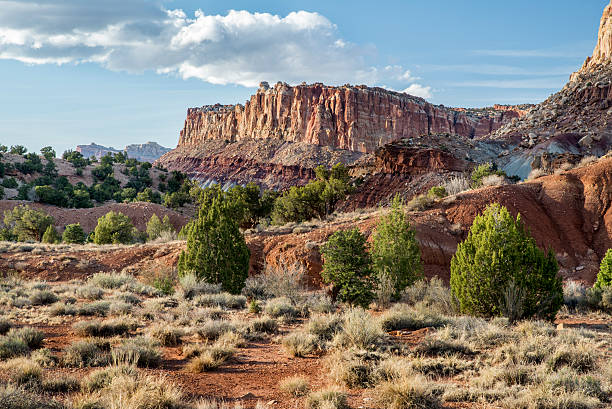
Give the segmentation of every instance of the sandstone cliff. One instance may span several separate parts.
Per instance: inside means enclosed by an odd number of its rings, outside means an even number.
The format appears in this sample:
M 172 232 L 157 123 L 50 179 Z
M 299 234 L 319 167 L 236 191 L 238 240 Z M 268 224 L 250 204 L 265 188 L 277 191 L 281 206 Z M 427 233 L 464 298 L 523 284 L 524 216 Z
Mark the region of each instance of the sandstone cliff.
M 519 118 L 520 113 L 507 107 L 499 110 L 461 111 L 433 105 L 420 98 L 379 88 L 370 88 L 363 86 L 350 86 L 334 87 L 321 84 L 290 86 L 280 82 L 271 88 L 263 82 L 258 90 L 245 105 L 226 106 L 216 105 L 189 109 L 184 127 L 181 132 L 178 146 L 190 146 L 195 148 L 204 141 L 214 139 L 230 141 L 249 139 L 280 139 L 290 142 L 303 142 L 316 145 L 368 153 L 385 144 L 401 138 L 407 138 L 426 134 L 444 132 L 470 137 L 479 137 L 487 134 L 515 118 Z

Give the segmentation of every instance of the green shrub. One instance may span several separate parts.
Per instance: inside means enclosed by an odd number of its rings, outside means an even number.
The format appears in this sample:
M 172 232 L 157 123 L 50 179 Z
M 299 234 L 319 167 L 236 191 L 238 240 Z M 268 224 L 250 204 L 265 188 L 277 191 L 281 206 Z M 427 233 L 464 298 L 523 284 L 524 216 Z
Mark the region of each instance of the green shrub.
M 35 210 L 27 206 L 17 206 L 10 210 L 4 211 L 4 224 L 19 241 L 41 241 L 44 234 L 48 227 L 53 224 L 53 218 L 43 211 Z
M 336 204 L 352 191 L 348 170 L 343 164 L 336 164 L 329 170 L 322 166 L 317 167 L 316 172 L 317 179 L 308 183 L 306 186 L 293 186 L 274 201 L 274 205 L 272 213 L 272 219 L 275 224 L 283 224 L 289 222 L 302 222 L 311 219 L 315 217 L 322 218 L 334 212 Z
M 146 230 L 148 236 L 148 240 L 154 240 L 160 237 L 164 233 L 168 232 L 173 234 L 175 231 L 173 226 L 170 222 L 168 215 L 164 216 L 163 221 L 155 214 L 153 214 L 150 219 L 147 223 Z
M 14 177 L 13 179 L 12 177 L 10 178 L 4 178 L 2 182 L 2 186 L 6 188 L 13 189 L 17 188 L 18 186 L 18 184 Z
M 98 219 L 97 225 L 94 231 L 94 244 L 128 244 L 134 241 L 133 233 L 134 228 L 129 218 L 122 213 L 110 211 L 104 216 Z
M 381 217 L 377 225 L 373 239 L 371 253 L 374 269 L 380 280 L 384 274 L 391 279 L 395 289 L 395 298 L 397 299 L 405 288 L 423 277 L 423 270 L 419 245 L 415 237 L 416 233 L 407 219 L 405 209 L 398 194 L 393 201 L 391 211 L 388 215 Z
M 199 277 L 210 283 L 220 283 L 225 291 L 235 294 L 240 293 L 248 276 L 250 252 L 236 222 L 232 217 L 232 205 L 220 197 L 213 199 L 211 205 L 207 207 L 201 206 L 199 211 L 198 218 L 188 226 L 187 249 L 180 254 L 178 265 L 179 275 L 194 273 Z
M 448 196 L 448 194 L 445 187 L 443 186 L 433 186 L 428 192 L 428 196 L 434 198 L 443 198 L 447 196 Z
M 538 248 L 533 238 L 526 232 L 519 214 L 515 221 L 506 208 L 494 203 L 487 207 L 483 214 L 476 217 L 466 240 L 458 245 L 457 251 L 451 261 L 451 289 L 458 301 L 463 312 L 487 316 L 496 316 L 505 315 L 512 320 L 535 316 L 552 320 L 563 303 L 563 292 L 561 279 L 558 275 L 558 266 L 552 250 L 547 254 Z
M 495 165 L 491 163 L 485 163 L 480 165 L 473 170 L 471 174 L 472 183 L 472 187 L 475 188 L 481 187 L 483 184 L 483 179 L 488 176 L 493 175 L 504 176 L 505 178 L 506 174 L 502 171 L 498 171 Z
M 62 242 L 69 244 L 81 244 L 85 243 L 86 236 L 80 224 L 76 223 L 77 224 L 70 224 L 66 226 L 62 236 Z
M 58 233 L 54 226 L 50 225 L 49 225 L 45 231 L 45 232 L 42 237 L 41 241 L 42 243 L 53 244 L 59 243 L 61 238 Z
M 326 283 L 333 283 L 334 291 L 342 301 L 355 305 L 367 307 L 374 298 L 375 280 L 370 256 L 366 250 L 366 238 L 356 229 L 335 232 L 321 249 L 324 261 L 323 270 L 320 274 Z
M 612 287 L 612 249 L 608 249 L 601 263 L 599 272 L 594 287 L 600 288 L 605 287 Z
M 3 335 L 7 333 L 13 326 L 13 325 L 8 319 L 0 317 L 0 335 Z

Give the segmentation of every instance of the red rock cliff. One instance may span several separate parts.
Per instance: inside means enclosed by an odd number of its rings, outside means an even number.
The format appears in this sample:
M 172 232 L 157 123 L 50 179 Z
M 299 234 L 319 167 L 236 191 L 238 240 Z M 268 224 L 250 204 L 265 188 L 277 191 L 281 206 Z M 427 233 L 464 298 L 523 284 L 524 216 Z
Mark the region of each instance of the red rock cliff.
M 477 116 L 468 110 L 464 112 L 430 104 L 423 99 L 378 88 L 370 88 L 363 86 L 350 86 L 334 87 L 321 84 L 293 86 L 278 82 L 273 88 L 263 82 L 258 90 L 245 105 L 226 106 L 216 105 L 189 109 L 183 130 L 180 135 L 179 146 L 196 146 L 210 139 L 233 141 L 248 139 L 279 139 L 291 142 L 305 142 L 311 144 L 368 153 L 373 152 L 380 146 L 398 139 L 434 133 L 448 133 L 471 137 L 482 137 L 520 115 L 511 109 L 497 110 L 493 109 L 480 111 Z

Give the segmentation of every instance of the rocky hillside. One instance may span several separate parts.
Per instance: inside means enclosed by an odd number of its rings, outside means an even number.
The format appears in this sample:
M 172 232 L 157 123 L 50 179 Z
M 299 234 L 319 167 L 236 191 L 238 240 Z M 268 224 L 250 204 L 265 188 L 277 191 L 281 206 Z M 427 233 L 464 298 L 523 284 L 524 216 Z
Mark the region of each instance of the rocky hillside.
M 116 154 L 114 153 L 124 152 L 130 158 L 132 158 L 142 162 L 148 162 L 152 163 L 163 155 L 171 150 L 170 148 L 166 148 L 155 142 L 149 142 L 142 144 L 135 144 L 127 145 L 122 151 L 111 147 L 107 147 L 93 143 L 86 145 L 77 145 L 76 151 L 81 153 L 84 157 L 88 158 L 95 157 L 99 159 L 103 156 L 109 153 Z

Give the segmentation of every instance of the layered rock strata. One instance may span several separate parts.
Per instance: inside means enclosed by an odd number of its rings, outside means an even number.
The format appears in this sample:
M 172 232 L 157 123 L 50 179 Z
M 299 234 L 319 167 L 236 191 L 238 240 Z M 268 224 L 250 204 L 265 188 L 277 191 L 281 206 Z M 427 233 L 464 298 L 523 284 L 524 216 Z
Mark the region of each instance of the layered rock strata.
M 189 109 L 184 127 L 181 132 L 178 146 L 191 146 L 195 148 L 204 141 L 214 139 L 232 142 L 247 139 L 279 139 L 290 142 L 303 142 L 316 145 L 367 153 L 373 153 L 378 147 L 401 138 L 408 138 L 426 134 L 445 132 L 470 137 L 481 137 L 520 116 L 520 111 L 507 107 L 497 110 L 493 108 L 485 110 L 456 110 L 431 104 L 420 98 L 379 88 L 346 85 L 341 87 L 326 86 L 322 84 L 291 86 L 278 82 L 273 88 L 263 82 L 258 90 L 245 105 L 215 105 Z

